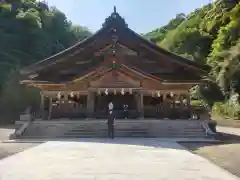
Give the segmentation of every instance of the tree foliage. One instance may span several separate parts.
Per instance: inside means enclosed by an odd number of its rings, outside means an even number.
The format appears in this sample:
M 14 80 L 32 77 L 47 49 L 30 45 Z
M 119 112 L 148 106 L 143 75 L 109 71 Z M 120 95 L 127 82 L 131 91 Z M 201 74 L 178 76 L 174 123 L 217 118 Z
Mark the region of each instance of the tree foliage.
M 142 36 L 144 36 L 144 37 L 149 39 L 155 42 L 160 41 L 162 41 L 165 37 L 168 32 L 168 31 L 172 30 L 176 28 L 184 21 L 186 17 L 185 18 L 185 14 L 181 13 L 182 14 L 177 14 L 175 18 L 171 20 L 168 24 L 160 28 L 154 30 Z
M 240 92 L 240 83 L 238 79 L 240 79 L 239 55 L 240 27 L 240 0 L 217 0 L 214 2 L 206 5 L 201 8 L 199 8 L 187 15 L 185 15 L 181 22 L 176 24 L 173 28 L 167 29 L 164 27 L 169 27 L 175 19 L 171 20 L 167 25 L 162 28 L 159 28 L 145 35 L 147 38 L 155 37 L 159 37 L 157 44 L 166 49 L 198 63 L 207 64 L 212 67 L 210 75 L 220 87 L 225 94 L 232 90 L 230 90 L 231 81 L 235 82 L 233 87 L 235 91 Z M 158 30 L 164 29 L 164 35 Z
M 44 59 L 65 49 L 79 41 L 91 35 L 87 28 L 75 25 L 68 21 L 64 13 L 63 13 L 54 7 L 49 7 L 45 2 L 34 0 L 6 0 L 0 2 L 0 114 L 5 120 L 10 118 L 13 121 L 19 118 L 19 113 L 29 106 L 34 107 L 38 104 L 39 96 L 39 91 L 35 88 L 28 88 L 19 84 L 18 73 L 19 69 L 30 64 Z
M 208 86 L 201 86 L 197 88 L 201 98 L 212 107 L 215 101 L 227 101 L 221 104 L 229 108 L 228 102 L 233 93 L 240 93 L 240 0 L 218 0 L 197 9 L 189 14 L 184 16 L 185 18 L 173 28 L 169 29 L 163 28 L 170 26 L 171 22 L 176 19 L 171 20 L 168 24 L 162 28 L 159 28 L 145 35 L 146 38 L 156 37 L 158 45 L 168 50 L 191 60 L 200 63 L 209 65 L 211 68 L 209 75 L 211 82 Z M 165 29 L 162 34 L 161 29 Z M 221 98 L 224 94 L 225 98 Z M 221 107 L 217 105 L 214 107 Z
M 2 86 L 12 68 L 16 66 L 22 67 L 38 61 L 50 56 L 74 44 L 78 41 L 88 37 L 91 33 L 84 27 L 73 25 L 69 22 L 64 14 L 54 7 L 49 7 L 45 2 L 34 0 L 24 0 L 18 1 L 10 0 L 0 4 L 0 78 L 0 84 Z

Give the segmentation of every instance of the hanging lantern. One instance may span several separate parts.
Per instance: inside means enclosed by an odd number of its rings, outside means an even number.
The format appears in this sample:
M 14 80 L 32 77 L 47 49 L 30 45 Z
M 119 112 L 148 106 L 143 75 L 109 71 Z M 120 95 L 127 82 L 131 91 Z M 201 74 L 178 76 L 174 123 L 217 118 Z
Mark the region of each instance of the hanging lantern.
M 106 89 L 105 92 L 106 95 L 108 95 L 108 89 Z
M 112 68 L 116 68 L 116 61 L 114 59 L 112 62 Z
M 74 96 L 74 92 L 71 92 L 70 95 L 71 98 L 75 97 Z
M 62 93 L 58 92 L 57 97 L 60 101 L 61 98 L 61 94 Z
M 121 93 L 123 96 L 125 92 L 124 93 L 124 89 L 123 90 L 122 88 Z
M 114 95 L 118 94 L 117 93 L 115 88 L 114 91 Z
M 129 94 L 132 94 L 132 89 L 130 87 L 129 92 Z

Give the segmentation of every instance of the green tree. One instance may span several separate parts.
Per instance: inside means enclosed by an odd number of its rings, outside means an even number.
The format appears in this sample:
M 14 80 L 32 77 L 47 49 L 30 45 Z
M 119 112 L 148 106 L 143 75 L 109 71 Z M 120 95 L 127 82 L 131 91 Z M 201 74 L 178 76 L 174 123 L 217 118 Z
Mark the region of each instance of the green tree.
M 57 9 L 49 6 L 43 2 L 35 0 L 22 0 L 20 1 L 6 1 L 0 4 L 0 62 L 0 85 L 1 87 L 8 76 L 8 74 L 17 63 L 20 67 L 22 67 L 41 60 L 59 52 L 64 49 L 87 37 L 91 34 L 85 27 L 71 25 L 73 24 L 68 21 L 65 15 Z
M 165 37 L 168 32 L 168 31 L 172 30 L 176 28 L 184 21 L 186 17 L 185 14 L 181 13 L 179 14 L 177 14 L 175 18 L 171 20 L 170 21 L 168 24 L 160 28 L 154 30 L 148 33 L 143 35 L 146 38 L 156 42 L 162 41 Z
M 236 92 L 240 93 L 238 86 L 235 86 L 239 84 L 240 84 L 240 40 L 238 43 L 229 50 L 223 53 L 222 54 L 224 58 L 224 60 L 221 64 L 220 66 L 221 66 L 220 72 L 219 72 L 217 77 L 217 81 L 220 86 L 225 93 L 227 92 L 238 91 Z M 234 85 L 233 83 L 234 81 Z
M 0 105 L 1 117 L 14 115 L 15 117 L 9 118 L 12 120 L 16 120 L 19 115 L 20 111 L 28 106 L 32 106 L 36 107 L 34 97 L 38 97 L 39 92 L 33 88 L 28 88 L 18 84 L 19 76 L 17 73 L 19 69 L 25 66 L 36 62 L 42 60 L 63 50 L 92 34 L 86 28 L 79 26 L 75 26 L 69 21 L 67 19 L 64 13 L 53 7 L 49 7 L 45 2 L 34 0 L 23 0 L 19 1 L 15 0 L 6 0 L 0 3 L 0 96 Z

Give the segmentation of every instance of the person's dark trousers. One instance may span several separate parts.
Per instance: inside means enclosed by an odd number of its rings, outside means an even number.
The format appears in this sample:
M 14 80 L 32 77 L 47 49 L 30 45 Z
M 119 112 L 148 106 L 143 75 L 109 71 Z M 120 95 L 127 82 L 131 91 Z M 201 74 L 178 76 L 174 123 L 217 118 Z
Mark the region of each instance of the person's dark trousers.
M 115 137 L 114 134 L 114 125 L 108 125 L 108 137 L 113 139 Z
M 127 119 L 128 119 L 128 111 L 124 111 L 124 118 Z

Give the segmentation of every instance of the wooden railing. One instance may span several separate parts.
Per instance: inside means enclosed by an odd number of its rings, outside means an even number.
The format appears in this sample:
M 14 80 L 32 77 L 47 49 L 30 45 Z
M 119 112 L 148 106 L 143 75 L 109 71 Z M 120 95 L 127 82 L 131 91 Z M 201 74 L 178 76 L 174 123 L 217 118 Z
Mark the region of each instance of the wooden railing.
M 197 109 L 197 112 L 194 108 L 190 109 L 186 108 L 188 107 L 180 108 L 172 108 L 164 109 L 153 107 L 146 107 L 143 109 L 144 113 L 143 114 L 145 118 L 155 118 L 162 119 L 166 118 L 173 119 L 187 119 L 191 118 L 193 113 L 198 114 L 199 114 Z M 78 108 L 64 109 L 59 109 L 55 108 L 57 109 L 53 109 L 51 115 L 51 119 L 67 118 L 72 119 L 78 119 L 90 117 L 95 118 L 107 118 L 108 114 L 108 110 L 96 110 L 93 113 L 89 114 L 86 108 Z M 139 118 L 141 113 L 136 110 L 129 110 L 127 114 L 128 118 Z M 125 114 L 123 110 L 114 110 L 114 111 L 116 118 L 124 118 Z M 45 115 L 45 119 L 48 119 L 48 113 L 46 110 Z
M 155 107 L 145 107 L 144 110 L 144 117 L 155 118 L 159 118 L 164 119 L 162 118 L 177 119 L 189 119 L 191 117 L 191 113 L 189 109 L 187 108 L 159 108 L 159 109 Z
M 65 110 L 59 109 L 53 109 L 52 113 L 51 114 L 51 119 L 67 118 L 73 119 L 78 118 L 86 118 L 87 116 L 87 109 L 81 108 L 82 109 L 76 108 L 73 108 Z
M 139 117 L 139 112 L 138 112 L 135 110 L 130 110 L 125 114 L 126 113 L 122 110 L 115 110 L 114 113 L 116 118 L 125 118 L 126 115 L 129 118 L 134 119 Z M 103 111 L 98 111 L 94 112 L 94 115 L 92 115 L 96 118 L 107 118 L 108 114 L 108 112 L 106 111 L 101 110 Z

